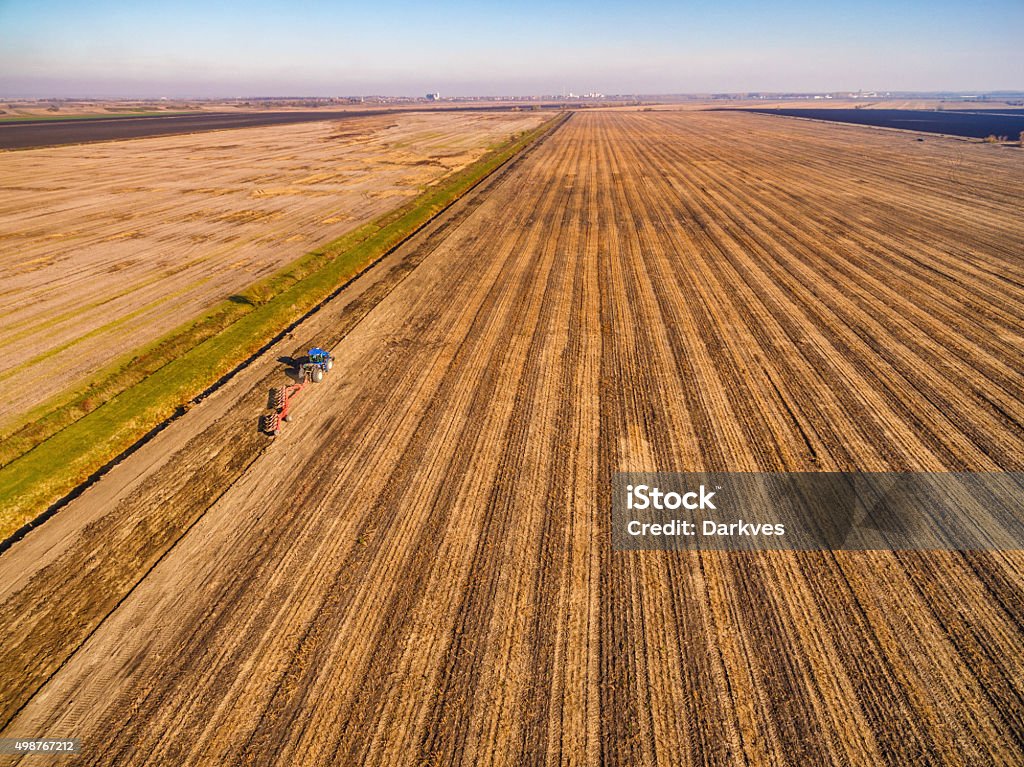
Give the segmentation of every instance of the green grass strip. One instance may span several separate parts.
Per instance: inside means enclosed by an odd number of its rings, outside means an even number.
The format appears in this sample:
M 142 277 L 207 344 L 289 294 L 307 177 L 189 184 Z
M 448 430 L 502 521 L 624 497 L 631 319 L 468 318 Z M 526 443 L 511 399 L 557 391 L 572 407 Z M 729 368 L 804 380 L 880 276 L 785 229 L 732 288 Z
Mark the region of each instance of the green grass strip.
M 5 539 L 172 415 L 288 326 L 399 243 L 520 151 L 562 122 L 558 117 L 525 134 L 517 136 L 469 166 L 427 189 L 407 204 L 301 258 L 288 267 L 212 308 L 199 318 L 114 364 L 84 390 L 55 399 L 54 406 L 35 409 L 39 417 L 0 443 L 0 453 L 9 457 L 0 472 L 0 540 Z

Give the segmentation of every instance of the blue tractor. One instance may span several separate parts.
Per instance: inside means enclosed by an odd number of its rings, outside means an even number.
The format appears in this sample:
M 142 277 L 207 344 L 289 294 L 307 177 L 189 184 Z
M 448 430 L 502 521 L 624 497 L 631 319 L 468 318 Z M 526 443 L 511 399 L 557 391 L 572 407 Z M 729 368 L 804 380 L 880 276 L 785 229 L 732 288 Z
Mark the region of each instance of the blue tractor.
M 271 390 L 268 407 L 273 411 L 261 417 L 261 427 L 265 433 L 276 437 L 280 432 L 282 422 L 289 422 L 291 418 L 291 401 L 309 382 L 318 383 L 322 381 L 325 373 L 333 367 L 333 358 L 330 353 L 320 347 L 313 347 L 307 354 L 304 360 L 298 363 L 298 372 L 299 382 Z
M 317 383 L 321 382 L 326 372 L 330 371 L 333 366 L 333 357 L 325 350 L 319 347 L 312 347 L 307 354 L 307 361 L 300 364 L 300 371 L 303 379 L 307 379 Z

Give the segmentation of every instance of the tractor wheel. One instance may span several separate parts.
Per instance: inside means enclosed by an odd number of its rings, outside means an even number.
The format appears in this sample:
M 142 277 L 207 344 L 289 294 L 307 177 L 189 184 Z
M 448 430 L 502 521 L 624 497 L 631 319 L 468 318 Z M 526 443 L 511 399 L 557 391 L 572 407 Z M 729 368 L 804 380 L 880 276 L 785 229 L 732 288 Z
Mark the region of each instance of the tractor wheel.
M 329 356 L 326 362 L 326 368 L 329 372 L 332 368 L 333 366 L 333 358 Z
M 322 381 L 324 374 L 323 370 L 317 366 L 312 372 L 312 379 L 314 383 L 318 383 Z

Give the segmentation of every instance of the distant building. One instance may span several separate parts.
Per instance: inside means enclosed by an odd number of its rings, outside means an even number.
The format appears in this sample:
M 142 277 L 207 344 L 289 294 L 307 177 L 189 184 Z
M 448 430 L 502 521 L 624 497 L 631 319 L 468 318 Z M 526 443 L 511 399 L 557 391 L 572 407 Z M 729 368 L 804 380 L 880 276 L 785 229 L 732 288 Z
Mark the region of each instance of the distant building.
M 440 100 L 440 96 L 439 92 L 435 92 L 431 93 L 427 93 L 425 97 L 427 101 L 431 102 Z

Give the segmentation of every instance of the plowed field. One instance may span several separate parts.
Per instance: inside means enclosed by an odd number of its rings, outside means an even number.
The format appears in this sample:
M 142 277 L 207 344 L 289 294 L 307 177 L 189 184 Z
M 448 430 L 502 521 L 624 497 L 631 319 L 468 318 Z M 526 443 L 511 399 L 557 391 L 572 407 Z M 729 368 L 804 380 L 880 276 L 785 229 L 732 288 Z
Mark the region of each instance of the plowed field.
M 1022 764 L 1024 753 L 1024 553 L 915 552 L 726 554 L 612 553 L 608 526 L 611 473 L 621 470 L 1022 470 L 1024 466 L 1024 222 L 1024 153 L 961 142 L 738 113 L 596 112 L 577 115 L 301 325 L 293 334 L 0 557 L 0 719 L 3 735 L 80 737 L 84 764 L 439 764 L 749 765 Z M 332 348 L 338 362 L 325 380 L 296 399 L 295 419 L 272 444 L 255 430 L 269 387 L 285 381 L 279 356 L 300 352 L 315 340 Z

